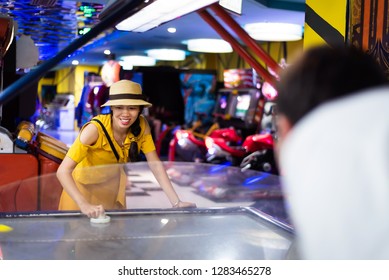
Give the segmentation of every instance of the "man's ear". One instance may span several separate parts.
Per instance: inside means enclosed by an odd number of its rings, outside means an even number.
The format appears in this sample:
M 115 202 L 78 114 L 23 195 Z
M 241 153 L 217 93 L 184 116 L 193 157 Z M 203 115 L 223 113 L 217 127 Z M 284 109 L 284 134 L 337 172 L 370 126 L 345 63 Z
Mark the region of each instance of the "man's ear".
M 282 168 L 280 164 L 280 152 L 283 141 L 289 132 L 292 128 L 292 125 L 288 118 L 284 115 L 280 114 L 276 116 L 277 130 L 277 140 L 275 143 L 274 151 L 277 164 L 280 174 L 282 174 Z
M 292 124 L 286 116 L 281 114 L 282 115 L 277 116 L 277 128 L 278 136 L 283 139 L 283 138 L 287 137 L 286 136 L 292 128 L 293 125 Z

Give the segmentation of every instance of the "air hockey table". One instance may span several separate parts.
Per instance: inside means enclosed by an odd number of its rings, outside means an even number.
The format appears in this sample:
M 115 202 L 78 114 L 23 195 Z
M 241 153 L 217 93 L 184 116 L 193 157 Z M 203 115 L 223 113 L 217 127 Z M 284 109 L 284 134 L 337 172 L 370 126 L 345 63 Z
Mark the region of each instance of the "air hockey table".
M 293 231 L 291 227 L 252 207 L 210 207 L 212 208 L 156 209 L 141 209 L 107 212 L 111 219 L 108 224 L 93 224 L 88 217 L 76 212 L 20 213 L 4 213 L 0 215 L 0 224 L 13 230 L 0 232 L 0 254 L 1 259 L 18 260 L 172 260 L 266 260 L 293 259 L 294 238 Z

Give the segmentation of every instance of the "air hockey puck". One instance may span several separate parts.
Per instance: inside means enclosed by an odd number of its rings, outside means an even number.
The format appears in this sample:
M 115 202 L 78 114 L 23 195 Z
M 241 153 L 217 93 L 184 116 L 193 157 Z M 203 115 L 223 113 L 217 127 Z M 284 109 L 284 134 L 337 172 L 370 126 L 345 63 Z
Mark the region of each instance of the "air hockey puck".
M 90 218 L 90 222 L 94 224 L 105 224 L 109 223 L 111 219 L 110 218 L 109 216 L 105 215 L 103 216 L 101 216 L 97 218 Z

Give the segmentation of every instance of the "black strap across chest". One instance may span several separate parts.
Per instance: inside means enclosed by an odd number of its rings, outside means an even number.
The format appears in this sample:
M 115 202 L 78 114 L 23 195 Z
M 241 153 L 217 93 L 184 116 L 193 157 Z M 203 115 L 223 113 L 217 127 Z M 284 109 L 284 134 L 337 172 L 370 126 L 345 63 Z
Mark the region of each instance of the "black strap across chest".
M 119 160 L 119 155 L 116 149 L 115 148 L 113 143 L 105 127 L 101 121 L 97 119 L 93 119 L 90 121 L 94 121 L 98 123 L 99 123 L 103 130 L 110 145 L 112 150 L 113 150 L 114 153 L 117 160 L 118 162 Z

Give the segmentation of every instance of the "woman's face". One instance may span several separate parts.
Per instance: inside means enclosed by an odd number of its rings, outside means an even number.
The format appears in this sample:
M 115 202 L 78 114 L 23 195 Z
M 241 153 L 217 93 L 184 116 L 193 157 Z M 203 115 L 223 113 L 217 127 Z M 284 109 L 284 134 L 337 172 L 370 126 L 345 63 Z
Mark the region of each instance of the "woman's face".
M 111 106 L 112 113 L 112 117 L 114 124 L 121 128 L 127 128 L 127 129 L 134 123 L 138 116 L 140 111 L 140 107 L 135 105 L 130 105 L 132 106 Z

